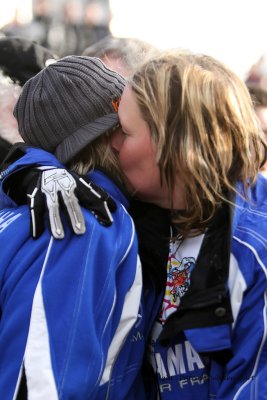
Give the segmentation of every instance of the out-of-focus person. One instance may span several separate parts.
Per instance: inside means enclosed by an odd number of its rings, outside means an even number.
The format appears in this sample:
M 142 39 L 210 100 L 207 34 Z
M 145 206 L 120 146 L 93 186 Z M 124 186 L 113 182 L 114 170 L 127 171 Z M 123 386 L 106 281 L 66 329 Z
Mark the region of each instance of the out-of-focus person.
M 18 399 L 68 400 L 73 399 L 105 399 L 116 400 L 145 399 L 143 378 L 140 373 L 147 329 L 145 316 L 154 310 L 154 302 L 146 301 L 142 291 L 142 277 L 136 233 L 133 221 L 126 209 L 129 205 L 126 183 L 110 144 L 110 134 L 120 128 L 116 106 L 119 102 L 125 85 L 125 78 L 107 68 L 101 60 L 95 58 L 68 56 L 48 66 L 25 84 L 14 111 L 23 138 L 34 145 L 55 152 L 61 161 L 70 165 L 72 172 L 84 174 L 80 184 L 99 200 L 103 195 L 103 206 L 108 218 L 104 226 L 90 212 L 86 212 L 86 231 L 80 229 L 81 219 L 76 215 L 76 227 L 81 235 L 77 238 L 69 229 L 63 240 L 55 240 L 47 228 L 39 240 L 33 242 L 27 226 L 31 215 L 25 207 L 12 207 L 10 200 L 0 212 L 0 246 L 2 250 L 0 268 L 0 388 L 5 388 L 5 400 Z M 77 187 L 72 175 L 54 173 L 53 169 L 47 168 L 44 191 L 51 194 L 50 199 L 54 199 L 61 186 L 66 187 L 69 194 Z M 54 156 L 35 147 L 18 166 L 19 170 L 32 161 L 35 151 L 50 158 L 49 165 L 53 165 Z M 29 196 L 34 200 L 36 189 Z M 63 228 L 56 226 L 57 230 L 63 232 Z
M 49 31 L 48 38 L 49 47 L 53 48 L 61 57 L 72 54 L 81 55 L 83 51 L 86 47 L 95 43 L 110 34 L 110 30 L 109 25 L 111 16 L 108 2 L 91 1 L 87 4 L 73 0 L 68 0 L 62 5 L 61 18 L 58 18 L 51 27 Z
M 51 50 L 45 47 L 40 45 L 35 41 L 19 36 L 15 36 L 11 37 L 0 37 L 0 68 L 3 72 L 3 73 L 21 86 L 23 86 L 26 81 L 58 58 L 57 54 Z
M 246 79 L 246 83 L 252 98 L 254 104 L 255 110 L 257 115 L 262 129 L 265 135 L 267 141 L 267 54 L 263 54 L 260 58 L 251 68 L 248 75 Z M 267 178 L 267 162 L 261 167 L 261 173 Z
M 52 51 L 30 40 L 20 37 L 1 37 L 0 40 L 0 163 L 4 159 L 12 144 L 23 141 L 17 129 L 17 123 L 13 115 L 13 110 L 16 103 L 21 92 L 22 88 L 26 81 L 35 75 L 51 62 L 58 58 Z
M 85 56 L 100 58 L 108 67 L 126 77 L 132 74 L 135 68 L 148 57 L 158 51 L 158 49 L 150 43 L 137 38 L 128 38 L 122 37 L 106 36 L 106 37 L 87 47 L 82 54 Z
M 22 142 L 23 140 L 18 132 L 17 123 L 13 115 L 13 110 L 14 106 L 18 99 L 19 95 L 21 91 L 21 87 L 17 84 L 13 82 L 10 78 L 4 75 L 0 68 L 0 163 L 4 159 L 11 147 L 13 143 L 21 141 Z
M 48 47 L 48 35 L 52 22 L 52 17 L 53 15 L 51 6 L 52 2 L 48 0 L 36 0 L 32 2 L 32 11 L 33 17 L 29 22 L 25 23 L 21 22 L 18 14 L 18 10 L 16 9 L 12 20 L 1 29 L 7 37 L 21 36 L 30 40 L 35 40 L 39 44 Z

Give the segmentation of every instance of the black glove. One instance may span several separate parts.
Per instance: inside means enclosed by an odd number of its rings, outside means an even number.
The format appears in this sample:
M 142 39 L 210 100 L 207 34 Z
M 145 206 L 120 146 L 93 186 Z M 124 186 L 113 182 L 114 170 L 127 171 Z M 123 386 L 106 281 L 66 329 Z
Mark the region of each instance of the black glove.
M 89 181 L 87 177 L 71 173 L 64 169 L 49 167 L 38 168 L 27 169 L 17 172 L 6 179 L 4 189 L 13 200 L 20 204 L 28 203 L 31 214 L 31 233 L 33 238 L 38 238 L 42 233 L 44 229 L 44 213 L 47 206 L 48 209 L 50 226 L 52 234 L 55 238 L 60 239 L 64 237 L 64 232 L 60 216 L 60 209 L 65 208 L 74 232 L 79 235 L 85 233 L 85 225 L 84 218 L 79 203 L 86 208 L 89 209 L 102 225 L 106 226 L 110 226 L 113 221 L 112 214 L 117 208 L 114 200 L 102 189 L 93 183 Z

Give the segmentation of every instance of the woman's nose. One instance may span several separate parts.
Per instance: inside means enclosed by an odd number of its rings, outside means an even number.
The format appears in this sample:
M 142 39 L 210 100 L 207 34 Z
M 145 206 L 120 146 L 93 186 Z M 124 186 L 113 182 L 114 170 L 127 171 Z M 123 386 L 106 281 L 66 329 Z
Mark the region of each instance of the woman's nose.
M 118 152 L 119 152 L 123 143 L 124 138 L 122 132 L 121 128 L 119 128 L 112 134 L 111 139 L 111 145 L 114 150 Z

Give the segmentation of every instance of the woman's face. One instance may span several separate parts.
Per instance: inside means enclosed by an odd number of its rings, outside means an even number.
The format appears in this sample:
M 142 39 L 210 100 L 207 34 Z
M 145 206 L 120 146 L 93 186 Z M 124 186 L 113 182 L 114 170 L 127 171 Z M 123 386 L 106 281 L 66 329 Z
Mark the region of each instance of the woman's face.
M 160 183 L 160 172 L 156 160 L 156 147 L 151 137 L 150 129 L 147 123 L 142 116 L 134 94 L 129 84 L 125 89 L 123 93 L 119 108 L 119 116 L 122 129 L 115 132 L 111 140 L 111 145 L 118 155 L 121 168 L 127 179 L 129 192 L 142 201 L 150 202 L 159 206 L 167 208 L 171 208 L 171 201 L 168 188 L 165 182 Z M 183 191 L 183 185 L 180 178 L 177 175 L 177 188 L 174 192 L 174 208 L 184 208 Z

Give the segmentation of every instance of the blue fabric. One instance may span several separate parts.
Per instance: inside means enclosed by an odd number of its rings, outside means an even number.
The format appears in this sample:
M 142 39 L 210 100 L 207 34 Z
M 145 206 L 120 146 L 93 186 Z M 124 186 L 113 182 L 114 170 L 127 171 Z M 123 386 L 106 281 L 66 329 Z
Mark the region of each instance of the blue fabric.
M 267 301 L 266 295 L 267 281 L 267 180 L 260 174 L 257 182 L 250 192 L 251 199 L 247 201 L 241 196 L 237 196 L 234 216 L 231 247 L 232 261 L 236 275 L 229 277 L 229 285 L 240 284 L 235 293 L 231 293 L 231 299 L 232 307 L 239 305 L 238 311 L 233 325 L 223 325 L 185 330 L 183 337 L 177 336 L 166 346 L 156 341 L 154 345 L 157 361 L 155 368 L 162 400 L 174 400 L 178 399 L 189 400 L 233 400 L 266 400 L 267 388 Z M 213 354 L 230 348 L 232 355 L 230 361 L 225 364 L 217 361 Z
M 140 369 L 145 342 L 148 338 L 149 326 L 156 315 L 161 298 L 155 299 L 153 288 L 149 287 L 143 294 L 138 320 L 121 347 L 116 361 L 113 366 L 111 380 L 103 386 L 98 384 L 102 369 L 100 356 L 102 349 L 105 357 L 121 311 L 120 304 L 114 311 L 114 317 L 99 340 L 99 335 L 107 318 L 108 308 L 103 307 L 102 298 L 106 305 L 114 296 L 114 283 L 119 284 L 122 298 L 132 278 L 136 241 L 123 268 L 117 268 L 116 260 L 112 260 L 115 244 L 121 243 L 121 253 L 129 238 L 129 218 L 119 206 L 114 223 L 108 235 L 89 213 L 85 211 L 87 225 L 91 228 L 85 237 L 73 237 L 66 226 L 66 241 L 56 241 L 53 245 L 50 262 L 43 283 L 44 297 L 51 334 L 51 346 L 53 357 L 53 367 L 61 399 L 69 399 L 73 389 L 72 382 L 78 384 L 79 390 L 73 398 L 105 399 L 108 392 L 113 400 L 155 399 L 152 394 L 145 396 Z M 179 398 L 186 400 L 245 400 L 250 399 L 265 400 L 267 396 L 267 302 L 266 298 L 267 276 L 267 181 L 260 174 L 257 183 L 251 191 L 251 201 L 247 201 L 240 196 L 237 197 L 233 223 L 232 256 L 236 261 L 236 269 L 245 284 L 245 292 L 240 286 L 240 306 L 233 326 L 220 326 L 186 330 L 184 337 L 174 338 L 169 350 L 159 348 L 167 372 L 179 368 L 183 370 L 183 361 L 187 372 L 181 376 L 175 373 L 160 382 L 161 399 L 166 400 L 175 400 Z M 50 237 L 48 229 L 39 241 L 33 241 L 29 236 L 29 215 L 26 207 L 15 208 L 9 198 L 0 192 L 1 205 L 10 204 L 0 215 L 0 241 L 1 255 L 0 278 L 0 301 L 2 312 L 0 328 L 0 387 L 6 387 L 5 396 L 7 400 L 12 398 L 23 357 L 28 331 L 32 299 Z M 64 352 L 68 345 L 69 335 L 74 338 L 73 345 L 78 346 L 75 342 L 75 333 L 85 326 L 90 345 L 83 363 L 89 362 L 90 375 L 86 384 L 79 385 L 85 363 L 80 365 L 79 354 L 69 345 L 68 354 L 71 364 L 65 365 Z M 24 157 L 9 168 L 8 174 L 33 163 L 60 166 L 51 154 L 30 148 Z M 90 286 L 91 297 L 82 301 L 82 316 L 90 308 L 90 316 L 86 322 L 78 316 L 75 321 L 76 306 L 84 281 Z M 234 355 L 225 366 L 204 355 L 210 352 L 230 348 Z M 97 172 L 93 179 L 118 199 L 118 188 L 101 173 Z M 99 269 L 92 271 L 75 264 L 78 258 L 87 261 L 90 257 L 99 258 Z M 56 325 L 56 316 L 64 306 L 73 319 L 67 318 L 65 332 Z M 115 269 L 119 275 L 108 274 Z M 101 307 L 102 313 L 93 312 Z M 199 353 L 202 367 L 195 352 Z M 12 336 L 12 346 L 7 346 Z M 102 287 L 109 280 L 110 285 Z M 12 224 L 16 226 L 16 236 Z
M 109 392 L 109 399 L 146 399 L 142 379 L 139 373 L 142 363 L 146 333 L 145 315 L 148 306 L 144 304 L 144 299 L 140 302 L 138 318 L 130 332 L 121 345 L 120 351 L 113 363 L 111 379 L 102 385 L 101 380 L 104 369 L 110 344 L 120 321 L 125 297 L 132 288 L 136 273 L 138 258 L 137 241 L 132 220 L 124 207 L 128 206 L 127 200 L 114 183 L 101 172 L 96 171 L 89 176 L 95 183 L 103 187 L 114 197 L 118 207 L 114 215 L 114 223 L 108 228 L 101 226 L 88 210 L 84 210 L 87 231 L 85 235 L 75 236 L 64 222 L 65 240 L 54 240 L 47 228 L 41 237 L 35 241 L 30 237 L 28 208 L 24 206 L 17 207 L 1 190 L 0 233 L 1 262 L 0 267 L 0 305 L 2 313 L 0 323 L 0 388 L 4 388 L 5 400 L 13 399 L 23 361 L 32 309 L 32 303 L 43 265 L 46 262 L 42 283 L 42 291 L 52 364 L 52 371 L 56 384 L 59 399 L 105 399 Z M 47 165 L 62 166 L 53 156 L 41 150 L 29 148 L 25 156 L 9 167 L 1 183 L 2 185 L 7 175 L 33 164 Z M 154 299 L 152 295 L 149 307 L 154 306 Z

